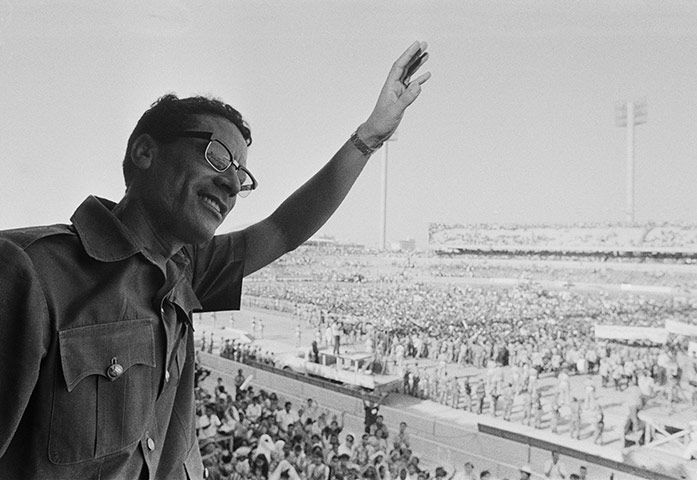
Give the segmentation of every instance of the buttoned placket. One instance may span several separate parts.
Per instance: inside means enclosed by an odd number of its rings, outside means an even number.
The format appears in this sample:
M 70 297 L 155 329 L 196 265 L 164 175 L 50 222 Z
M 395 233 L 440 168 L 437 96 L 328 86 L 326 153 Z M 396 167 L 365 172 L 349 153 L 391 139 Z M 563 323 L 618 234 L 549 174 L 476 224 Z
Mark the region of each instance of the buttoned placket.
M 171 371 L 175 366 L 175 362 L 181 343 L 188 332 L 189 322 L 182 322 L 180 327 L 178 318 L 176 304 L 171 301 L 172 293 L 171 291 L 160 301 L 160 319 L 163 323 L 166 345 L 164 361 L 164 382 L 161 383 L 158 396 L 160 396 L 169 383 L 171 376 Z
M 160 319 L 163 323 L 164 327 L 166 342 L 165 360 L 163 364 L 165 368 L 164 375 L 164 383 L 162 386 L 161 384 L 160 395 L 168 383 L 171 375 L 170 370 L 172 364 L 170 360 L 172 356 L 176 354 L 175 348 L 171 346 L 170 336 L 172 332 L 168 325 L 171 325 L 167 318 L 167 310 L 172 309 L 173 308 L 166 295 L 160 302 Z M 174 330 L 177 330 L 175 322 L 174 324 Z
M 178 289 L 184 279 L 184 275 L 172 268 L 168 268 L 169 278 L 174 280 L 166 281 L 158 295 L 159 301 L 154 302 L 160 325 L 156 328 L 161 328 L 164 336 L 164 351 L 158 362 L 162 362 L 163 367 L 159 377 L 158 400 L 170 388 L 177 388 L 170 381 L 173 373 L 172 369 L 177 368 L 176 363 L 178 352 L 182 343 L 186 341 L 186 337 L 192 333 L 187 330 L 193 329 L 188 314 L 184 311 L 188 307 L 185 300 L 179 298 Z M 163 438 L 159 438 L 158 429 L 155 424 L 151 424 L 142 437 L 140 443 L 147 467 L 152 477 L 154 467 L 153 463 L 162 454 L 158 449 Z
M 187 314 L 182 307 L 179 308 L 180 312 L 177 312 L 177 296 L 176 292 L 184 278 L 182 270 L 173 268 L 176 262 L 173 258 L 171 263 L 167 265 L 167 276 L 172 279 L 171 283 L 166 282 L 167 291 L 162 296 L 159 302 L 159 312 L 165 336 L 165 349 L 163 381 L 160 385 L 158 397 L 162 393 L 169 383 L 179 347 L 184 338 L 188 333 L 186 328 L 192 328 Z M 179 327 L 180 321 L 178 313 L 181 313 L 185 319 Z

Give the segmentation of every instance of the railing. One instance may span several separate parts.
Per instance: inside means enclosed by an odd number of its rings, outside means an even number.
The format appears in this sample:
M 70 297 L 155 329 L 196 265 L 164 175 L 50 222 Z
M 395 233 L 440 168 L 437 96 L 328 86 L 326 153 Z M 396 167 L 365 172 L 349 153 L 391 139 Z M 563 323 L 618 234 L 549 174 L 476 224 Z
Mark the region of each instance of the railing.
M 644 437 L 645 441 L 643 448 L 656 448 L 660 446 L 665 446 L 670 445 L 679 448 L 681 453 L 685 448 L 689 442 L 693 433 L 697 434 L 697 421 L 692 421 L 687 428 L 671 434 L 664 426 L 655 421 L 655 419 L 640 413 L 641 418 L 645 423 Z M 637 446 L 629 448 L 641 448 Z

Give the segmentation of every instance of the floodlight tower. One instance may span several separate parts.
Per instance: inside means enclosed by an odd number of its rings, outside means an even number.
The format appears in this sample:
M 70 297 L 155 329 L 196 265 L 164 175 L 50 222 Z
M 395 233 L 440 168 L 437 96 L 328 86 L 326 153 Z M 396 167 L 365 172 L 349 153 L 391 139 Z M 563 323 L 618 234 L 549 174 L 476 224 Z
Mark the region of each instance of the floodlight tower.
M 630 223 L 634 223 L 634 201 L 635 193 L 634 154 L 635 140 L 634 127 L 647 122 L 647 104 L 645 99 L 640 101 L 626 102 L 619 103 L 616 107 L 616 126 L 627 128 L 626 137 L 627 146 L 626 177 L 626 221 Z
M 384 155 L 382 159 L 381 192 L 381 213 L 380 236 L 380 248 L 382 252 L 386 250 L 387 215 L 387 190 L 388 168 L 388 150 L 389 142 L 397 140 L 397 131 L 395 131 L 391 137 L 384 142 Z

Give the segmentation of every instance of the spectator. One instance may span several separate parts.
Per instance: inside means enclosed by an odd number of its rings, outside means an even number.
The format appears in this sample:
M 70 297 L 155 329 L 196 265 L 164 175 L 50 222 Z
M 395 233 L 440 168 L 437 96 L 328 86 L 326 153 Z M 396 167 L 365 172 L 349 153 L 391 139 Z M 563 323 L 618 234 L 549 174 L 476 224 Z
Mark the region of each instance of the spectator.
M 276 411 L 276 420 L 280 429 L 283 431 L 287 431 L 289 425 L 294 424 L 300 420 L 300 418 L 296 411 L 292 410 L 292 404 L 290 401 L 286 401 L 283 410 Z
M 543 471 L 546 477 L 547 478 L 555 480 L 562 480 L 567 478 L 567 471 L 565 465 L 560 460 L 560 456 L 558 451 L 554 450 L 551 453 L 551 459 L 545 462 Z
M 532 474 L 532 470 L 530 466 L 531 465 L 526 464 L 522 466 L 521 466 L 519 470 L 520 472 L 520 480 L 528 480 L 531 478 Z
M 456 472 L 455 477 L 454 475 L 454 480 L 476 480 L 477 478 L 476 472 L 475 472 L 473 463 L 467 460 L 464 464 L 462 472 Z
M 406 449 L 410 447 L 410 436 L 407 431 L 407 423 L 402 421 L 399 426 L 399 431 L 396 435 L 393 444 L 395 449 Z
M 386 393 L 380 396 L 377 402 L 374 402 L 367 397 L 364 392 L 362 394 L 362 400 L 365 414 L 364 423 L 365 432 L 368 433 L 370 432 L 370 427 L 376 423 L 379 412 L 379 408 L 388 394 Z

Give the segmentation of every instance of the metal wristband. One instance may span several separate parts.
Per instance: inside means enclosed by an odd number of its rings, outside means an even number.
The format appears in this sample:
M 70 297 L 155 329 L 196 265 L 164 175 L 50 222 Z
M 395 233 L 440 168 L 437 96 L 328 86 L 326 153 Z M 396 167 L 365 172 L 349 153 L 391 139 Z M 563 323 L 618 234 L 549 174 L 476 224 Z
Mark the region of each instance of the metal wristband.
M 371 155 L 381 147 L 382 143 L 378 144 L 377 146 L 372 148 L 365 143 L 358 135 L 357 130 L 351 135 L 350 140 L 353 145 L 367 157 Z

